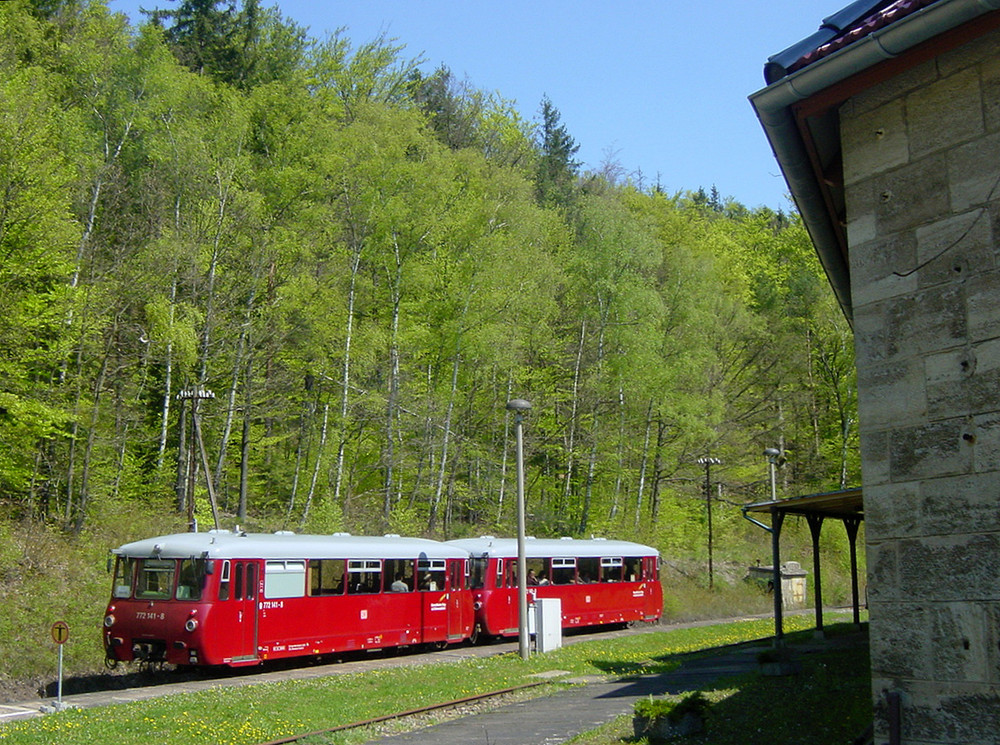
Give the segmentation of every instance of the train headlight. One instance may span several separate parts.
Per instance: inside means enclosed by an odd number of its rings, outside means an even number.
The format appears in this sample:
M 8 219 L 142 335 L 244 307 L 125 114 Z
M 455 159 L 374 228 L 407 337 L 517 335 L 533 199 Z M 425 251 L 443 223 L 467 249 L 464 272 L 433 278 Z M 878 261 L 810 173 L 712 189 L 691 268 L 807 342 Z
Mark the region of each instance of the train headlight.
M 104 624 L 105 628 L 110 628 L 115 624 L 116 620 L 113 614 L 107 614 L 104 619 Z
M 189 632 L 193 632 L 197 629 L 198 625 L 197 619 L 193 618 L 189 618 L 185 623 L 185 629 Z

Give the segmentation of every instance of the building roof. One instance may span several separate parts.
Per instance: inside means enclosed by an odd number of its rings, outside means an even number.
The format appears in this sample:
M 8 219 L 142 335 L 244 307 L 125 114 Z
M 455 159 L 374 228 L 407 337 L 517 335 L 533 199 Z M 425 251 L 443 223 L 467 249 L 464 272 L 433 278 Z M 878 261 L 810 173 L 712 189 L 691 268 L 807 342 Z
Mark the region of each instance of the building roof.
M 765 81 L 770 84 L 781 78 L 825 57 L 939 0 L 858 0 L 852 4 L 823 20 L 817 32 L 783 51 L 769 58 L 764 70 Z
M 853 321 L 838 107 L 853 95 L 1000 27 L 1000 0 L 857 0 L 825 20 L 817 32 L 771 57 L 765 66 L 766 87 L 749 96 L 847 320 Z

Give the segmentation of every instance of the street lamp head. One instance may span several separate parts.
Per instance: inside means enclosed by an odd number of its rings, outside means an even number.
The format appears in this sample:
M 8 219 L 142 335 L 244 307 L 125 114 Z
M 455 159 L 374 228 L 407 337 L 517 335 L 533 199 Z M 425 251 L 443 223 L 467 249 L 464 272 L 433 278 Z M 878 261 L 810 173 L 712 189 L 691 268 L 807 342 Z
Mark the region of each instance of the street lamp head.
M 762 453 L 769 459 L 773 459 L 779 457 L 781 454 L 781 450 L 774 448 L 766 448 Z
M 523 399 L 512 399 L 506 405 L 506 409 L 520 413 L 531 409 L 532 407 L 531 403 Z

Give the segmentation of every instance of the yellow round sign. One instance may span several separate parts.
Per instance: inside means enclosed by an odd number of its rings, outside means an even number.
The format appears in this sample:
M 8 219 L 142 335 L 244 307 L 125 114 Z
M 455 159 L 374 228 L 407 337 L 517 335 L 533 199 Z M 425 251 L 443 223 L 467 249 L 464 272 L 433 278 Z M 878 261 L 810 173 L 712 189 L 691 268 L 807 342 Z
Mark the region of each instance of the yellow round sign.
M 55 642 L 60 645 L 64 644 L 69 639 L 69 627 L 67 623 L 63 621 L 57 621 L 52 625 L 51 632 L 52 637 Z

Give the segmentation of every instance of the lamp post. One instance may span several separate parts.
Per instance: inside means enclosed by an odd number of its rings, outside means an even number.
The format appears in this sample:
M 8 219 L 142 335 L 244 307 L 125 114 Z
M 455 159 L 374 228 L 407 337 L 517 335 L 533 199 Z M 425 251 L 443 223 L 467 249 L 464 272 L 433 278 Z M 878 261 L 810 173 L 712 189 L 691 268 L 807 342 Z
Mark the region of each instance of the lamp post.
M 768 461 L 769 465 L 770 484 L 771 496 L 772 501 L 776 501 L 776 468 L 781 457 L 781 451 L 776 448 L 765 448 L 764 454 Z
M 523 447 L 523 413 L 531 409 L 531 403 L 522 399 L 514 399 L 507 402 L 506 409 L 515 413 L 516 450 L 517 508 L 517 555 L 518 607 L 519 629 L 519 652 L 522 659 L 527 660 L 529 656 L 527 612 L 527 598 L 525 544 L 525 513 Z
M 781 582 L 780 553 L 780 536 L 783 513 L 775 507 L 772 507 L 772 525 L 771 529 L 772 545 L 772 577 L 775 625 L 775 636 L 774 645 L 779 648 L 784 646 L 783 635 L 783 604 Z M 766 448 L 763 453 L 768 460 L 772 503 L 777 502 L 776 489 L 776 470 L 781 458 L 781 451 L 776 448 Z
M 709 581 L 709 588 L 714 589 L 713 535 L 711 483 L 710 472 L 712 465 L 721 465 L 721 459 L 713 457 L 701 457 L 697 462 L 705 468 L 705 485 L 707 516 L 708 538 L 708 559 Z

